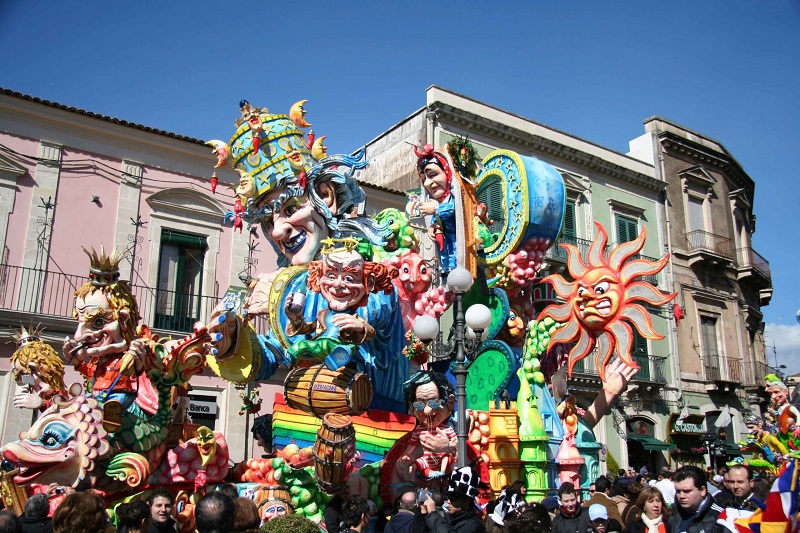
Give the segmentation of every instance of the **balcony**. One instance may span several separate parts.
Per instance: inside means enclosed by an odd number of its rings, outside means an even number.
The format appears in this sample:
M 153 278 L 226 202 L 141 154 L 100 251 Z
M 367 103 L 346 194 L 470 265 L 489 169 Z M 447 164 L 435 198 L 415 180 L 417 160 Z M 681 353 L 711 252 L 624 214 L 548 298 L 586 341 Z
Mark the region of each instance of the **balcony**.
M 23 323 L 41 321 L 41 317 L 59 318 L 73 320 L 74 292 L 89 279 L 85 276 L 73 275 L 50 271 L 7 265 L 0 265 L 0 310 L 31 315 L 14 317 Z M 132 285 L 131 289 L 137 301 L 142 322 L 166 333 L 190 333 L 193 324 L 197 321 L 207 323 L 222 296 L 205 296 L 162 290 L 142 285 Z M 263 320 L 256 321 L 257 330 L 266 328 Z M 74 328 L 74 322 L 65 327 Z
M 733 263 L 735 259 L 734 249 L 734 245 L 731 239 L 718 235 L 700 230 L 696 230 L 686 234 L 687 242 L 688 260 L 690 265 L 703 261 L 710 265 L 716 265 L 729 263 Z
M 662 357 L 645 354 L 633 355 L 634 360 L 641 368 L 632 379 L 631 382 L 641 382 L 653 384 L 667 384 L 665 368 L 666 370 L 666 358 Z M 579 373 L 584 378 L 598 376 L 595 366 L 595 361 L 596 351 L 589 356 L 577 362 L 573 369 L 573 378 Z
M 783 376 L 782 369 L 776 368 L 764 363 L 756 361 L 748 361 L 744 363 L 744 376 L 743 385 L 748 388 L 755 388 L 760 391 L 764 389 L 765 383 L 764 377 L 769 374 L 774 374 L 779 376 Z
M 561 235 L 546 252 L 545 257 L 547 259 L 554 262 L 558 262 L 566 264 L 568 259 L 568 255 L 567 251 L 559 246 L 559 244 L 570 244 L 576 246 L 580 253 L 581 258 L 585 261 L 587 260 L 589 248 L 593 241 L 571 237 Z
M 738 279 L 742 280 L 746 279 L 752 281 L 760 290 L 761 306 L 768 305 L 772 295 L 772 289 L 771 274 L 769 262 L 754 250 L 748 247 L 744 247 L 736 250 L 736 265 L 738 273 Z
M 713 354 L 704 354 L 703 360 L 706 379 L 706 390 L 717 390 L 730 391 L 737 385 L 741 385 L 744 381 L 744 375 L 743 362 L 740 358 L 729 357 Z

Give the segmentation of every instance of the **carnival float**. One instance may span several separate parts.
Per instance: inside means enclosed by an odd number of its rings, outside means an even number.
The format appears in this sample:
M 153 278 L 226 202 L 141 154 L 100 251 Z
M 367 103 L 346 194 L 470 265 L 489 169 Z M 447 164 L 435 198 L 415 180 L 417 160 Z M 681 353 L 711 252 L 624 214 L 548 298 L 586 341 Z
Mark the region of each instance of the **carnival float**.
M 198 323 L 185 339 L 160 339 L 142 322 L 128 283 L 119 279 L 119 254 L 89 248 L 89 280 L 74 295 L 75 332 L 58 353 L 41 340 L 35 327 L 21 328 L 12 362 L 19 387 L 15 406 L 40 411 L 31 428 L 3 447 L 2 494 L 7 507 L 19 507 L 28 496 L 55 484 L 100 492 L 111 505 L 146 497 L 149 488 L 162 485 L 176 492 L 178 519 L 184 531 L 193 531 L 192 509 L 199 497 L 218 483 L 235 482 L 240 494 L 255 499 L 263 519 L 294 512 L 320 523 L 327 501 L 344 491 L 370 499 L 380 510 L 408 488 L 441 488 L 455 468 L 471 466 L 483 482 L 481 498 L 493 498 L 504 485 L 522 479 L 530 499 L 539 500 L 565 480 L 584 487 L 599 474 L 599 448 L 592 431 L 639 368 L 630 353 L 634 330 L 647 339 L 659 340 L 646 309 L 673 300 L 645 280 L 663 270 L 668 257 L 653 262 L 638 256 L 647 235 L 609 248 L 605 229 L 598 224 L 587 258 L 566 243 L 568 277 L 538 275 L 546 253 L 560 235 L 566 193 L 560 172 L 543 161 L 506 150 L 495 150 L 480 160 L 468 139 L 457 139 L 442 147 L 413 146 L 420 188 L 408 195 L 406 210 L 387 209 L 370 217 L 359 211 L 365 199 L 358 177 L 370 171 L 363 149 L 351 155 L 329 155 L 321 138 L 308 131 L 303 99 L 285 116 L 242 102 L 235 132 L 229 141 L 209 140 L 218 168 L 229 164 L 239 174 L 235 200 L 225 220 L 234 230 L 258 226 L 278 256 L 278 269 L 257 275 L 242 306 L 232 293 L 223 298 L 207 324 Z M 288 369 L 283 393 L 272 397 L 271 420 L 257 419 L 255 433 L 273 454 L 231 466 L 225 436 L 202 426 L 191 439 L 168 446 L 176 396 L 205 367 L 234 384 L 245 385 L 269 379 L 281 367 Z M 776 391 L 770 419 L 748 421 L 754 436 L 747 445 L 776 467 L 796 450 L 798 412 Z M 577 362 L 592 355 L 603 387 L 589 410 L 578 409 L 567 382 Z M 493 224 L 481 199 L 490 191 L 501 196 L 507 216 L 501 225 Z M 85 383 L 64 384 L 63 365 L 74 365 Z M 251 395 L 244 398 L 243 413 L 257 414 L 265 402 Z M 252 326 L 258 316 L 270 326 L 262 335 Z M 422 241 L 431 243 L 435 254 L 424 256 Z

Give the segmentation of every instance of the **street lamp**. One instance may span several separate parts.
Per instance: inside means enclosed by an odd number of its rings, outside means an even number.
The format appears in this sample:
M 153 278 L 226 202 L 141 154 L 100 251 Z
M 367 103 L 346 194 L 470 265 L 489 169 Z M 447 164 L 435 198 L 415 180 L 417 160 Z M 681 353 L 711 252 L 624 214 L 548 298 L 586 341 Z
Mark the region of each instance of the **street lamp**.
M 711 468 L 715 468 L 715 460 L 714 456 L 715 444 L 718 437 L 716 433 L 709 431 L 704 434 L 702 438 L 708 454 L 709 458 L 709 462 L 708 466 Z
M 459 267 L 449 273 L 446 284 L 454 293 L 456 297 L 454 305 L 454 322 L 451 332 L 452 340 L 446 344 L 436 342 L 431 352 L 442 358 L 455 359 L 456 367 L 454 373 L 456 377 L 457 425 L 458 448 L 457 453 L 457 467 L 467 466 L 466 379 L 467 373 L 466 364 L 467 356 L 477 353 L 483 338 L 492 321 L 491 311 L 483 304 L 473 304 L 465 313 L 463 307 L 463 296 L 472 286 L 474 281 L 470 273 L 466 269 Z M 424 342 L 431 343 L 439 334 L 439 323 L 431 316 L 421 316 L 416 319 L 414 326 L 414 334 Z

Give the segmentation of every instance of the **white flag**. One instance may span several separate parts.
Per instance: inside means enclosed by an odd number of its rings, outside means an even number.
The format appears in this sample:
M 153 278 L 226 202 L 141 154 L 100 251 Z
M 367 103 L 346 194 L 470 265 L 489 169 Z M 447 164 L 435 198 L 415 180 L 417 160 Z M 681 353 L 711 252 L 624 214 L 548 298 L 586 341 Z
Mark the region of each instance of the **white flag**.
M 731 424 L 732 418 L 730 412 L 729 406 L 726 404 L 722 410 L 720 414 L 715 423 L 715 426 L 717 429 L 726 427 Z
M 683 423 L 685 419 L 689 417 L 689 409 L 688 405 L 684 405 L 684 406 L 680 412 L 678 417 L 675 424 L 679 424 Z

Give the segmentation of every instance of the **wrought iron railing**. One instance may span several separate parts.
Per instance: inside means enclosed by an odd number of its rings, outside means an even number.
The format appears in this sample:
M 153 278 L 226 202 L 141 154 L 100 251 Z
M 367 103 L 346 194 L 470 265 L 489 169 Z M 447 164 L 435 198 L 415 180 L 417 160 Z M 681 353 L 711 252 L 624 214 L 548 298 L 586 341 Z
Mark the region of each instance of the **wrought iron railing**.
M 568 254 L 566 250 L 558 244 L 570 244 L 576 246 L 580 253 L 580 257 L 585 261 L 587 260 L 589 247 L 592 243 L 592 241 L 562 235 L 557 239 L 547 251 L 545 255 L 546 258 L 555 261 L 566 263 L 568 259 Z
M 769 374 L 782 375 L 781 370 L 762 362 L 754 361 L 748 361 L 744 363 L 744 377 L 743 384 L 747 387 L 763 387 L 765 382 L 764 377 Z
M 706 379 L 710 381 L 721 381 L 735 383 L 743 383 L 744 375 L 743 366 L 743 362 L 740 358 L 722 356 L 715 354 L 704 354 L 704 366 Z
M 37 269 L 7 265 L 0 265 L 0 308 L 29 313 L 33 315 L 65 317 L 72 318 L 75 291 L 89 279 L 87 277 Z M 142 285 L 132 285 L 131 289 L 137 301 L 142 321 L 153 328 L 184 333 L 191 332 L 192 325 L 197 321 L 207 323 L 222 296 L 205 296 L 194 293 L 162 290 Z M 254 324 L 257 330 L 265 330 L 266 326 L 262 320 L 255 320 Z
M 733 242 L 731 239 L 712 233 L 700 230 L 696 230 L 686 234 L 688 250 L 691 252 L 696 251 L 708 252 L 729 259 L 734 259 L 734 253 Z
M 666 370 L 666 357 L 654 356 L 646 354 L 633 355 L 634 360 L 641 368 L 631 380 L 634 381 L 665 384 L 667 382 L 665 370 Z M 587 357 L 577 362 L 573 368 L 573 373 L 595 376 L 598 375 L 595 365 L 596 352 L 593 352 Z
M 737 266 L 740 268 L 751 268 L 763 277 L 767 281 L 771 284 L 771 274 L 769 262 L 753 249 L 749 247 L 744 247 L 742 248 L 738 248 L 736 252 Z

